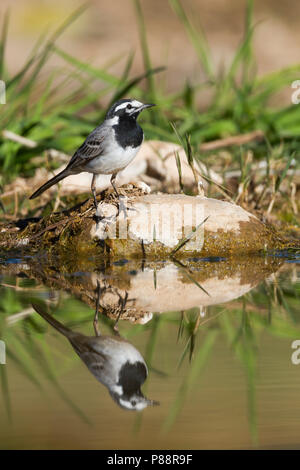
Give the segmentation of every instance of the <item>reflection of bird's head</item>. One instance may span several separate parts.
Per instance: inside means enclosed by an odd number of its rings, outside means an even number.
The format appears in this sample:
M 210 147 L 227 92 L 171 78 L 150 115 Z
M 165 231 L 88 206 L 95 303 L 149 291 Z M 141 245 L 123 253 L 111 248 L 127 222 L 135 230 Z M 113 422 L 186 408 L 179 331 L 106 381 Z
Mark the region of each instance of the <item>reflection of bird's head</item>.
M 141 386 L 144 382 L 147 376 L 147 369 L 144 362 L 138 361 L 131 363 L 128 360 L 121 368 L 119 374 L 119 382 L 109 390 L 112 397 L 117 404 L 124 409 L 131 410 L 140 411 L 149 406 L 159 405 L 159 403 L 155 401 L 147 399 L 141 392 Z
M 133 394 L 130 397 L 122 395 L 121 396 L 116 393 L 112 392 L 110 392 L 110 394 L 116 403 L 122 408 L 127 410 L 140 411 L 147 407 L 148 406 L 152 406 L 159 405 L 159 402 L 152 400 L 147 399 L 141 392 Z

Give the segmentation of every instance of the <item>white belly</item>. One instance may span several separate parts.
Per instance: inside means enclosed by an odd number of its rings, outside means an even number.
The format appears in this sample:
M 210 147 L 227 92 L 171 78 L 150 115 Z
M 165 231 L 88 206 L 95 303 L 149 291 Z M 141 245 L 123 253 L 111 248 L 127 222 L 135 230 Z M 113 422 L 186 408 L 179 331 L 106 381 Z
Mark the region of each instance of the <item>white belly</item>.
M 132 148 L 134 147 L 127 147 L 123 150 L 119 145 L 115 144 L 111 148 L 110 152 L 106 152 L 106 153 L 100 156 L 95 158 L 86 165 L 86 171 L 97 174 L 110 174 L 117 173 L 123 169 L 133 160 L 137 153 L 140 147 Z

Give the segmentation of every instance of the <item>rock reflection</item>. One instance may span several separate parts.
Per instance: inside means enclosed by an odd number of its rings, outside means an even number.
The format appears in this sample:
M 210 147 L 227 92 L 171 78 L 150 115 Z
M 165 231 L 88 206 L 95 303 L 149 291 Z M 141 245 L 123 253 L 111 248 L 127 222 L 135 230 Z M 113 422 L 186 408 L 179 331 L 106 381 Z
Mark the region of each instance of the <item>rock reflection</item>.
M 50 288 L 53 293 L 64 290 L 94 308 L 97 301 L 98 285 L 101 285 L 101 295 L 98 307 L 103 315 L 113 319 L 128 320 L 133 323 L 145 324 L 153 318 L 153 314 L 175 311 L 184 311 L 197 307 L 205 314 L 206 307 L 229 302 L 242 296 L 278 270 L 284 262 L 281 258 L 257 256 L 217 260 L 213 259 L 198 260 L 194 259 L 181 262 L 174 259 L 162 262 L 131 260 L 121 260 L 114 262 L 104 260 L 102 265 L 93 264 L 93 269 L 88 265 L 57 266 L 49 261 L 38 262 L 34 259 L 28 260 L 26 276 Z M 9 265 L 2 268 L 6 274 L 18 276 L 22 276 L 24 270 L 18 265 Z
M 141 354 L 134 346 L 119 335 L 116 321 L 115 328 L 115 336 L 108 336 L 100 334 L 98 319 L 101 291 L 99 283 L 98 285 L 98 296 L 94 322 L 95 336 L 90 337 L 74 331 L 62 324 L 51 315 L 47 313 L 44 307 L 39 304 L 32 304 L 35 311 L 60 333 L 68 339 L 77 354 L 97 380 L 106 386 L 112 398 L 121 408 L 138 411 L 142 410 L 148 406 L 160 404 L 154 400 L 150 400 L 143 395 L 141 388 L 147 377 L 148 373 L 147 366 Z M 125 301 L 120 301 L 120 314 L 121 312 Z
M 208 306 L 229 302 L 242 296 L 279 269 L 283 262 L 277 258 L 257 256 L 222 260 L 189 260 L 183 263 L 173 259 L 165 262 L 137 261 L 133 260 L 106 264 L 91 272 L 67 273 L 58 270 L 54 272 L 49 265 L 44 265 L 42 282 L 53 289 L 57 288 L 65 290 L 71 293 L 82 301 L 94 308 L 97 298 L 97 285 L 101 284 L 101 295 L 99 308 L 104 315 L 113 319 L 129 320 L 133 323 L 145 324 L 153 318 L 153 314 L 175 311 L 184 311 L 197 307 L 204 312 Z M 40 275 L 35 270 L 35 266 L 31 266 L 31 273 L 40 280 Z

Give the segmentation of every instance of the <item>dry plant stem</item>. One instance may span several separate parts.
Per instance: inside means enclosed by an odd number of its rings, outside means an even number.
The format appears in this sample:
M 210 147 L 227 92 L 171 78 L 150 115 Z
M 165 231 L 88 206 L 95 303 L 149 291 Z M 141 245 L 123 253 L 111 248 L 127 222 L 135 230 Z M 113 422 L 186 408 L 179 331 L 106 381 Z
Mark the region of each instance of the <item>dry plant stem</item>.
M 200 323 L 201 319 L 200 310 L 197 315 L 197 319 L 194 327 L 193 332 L 192 334 L 195 335 L 199 328 Z
M 60 195 L 59 192 L 60 194 L 59 190 L 58 190 L 54 206 L 53 211 L 54 212 L 56 212 L 59 207 L 61 203 Z
M 13 217 L 16 218 L 18 213 L 18 192 L 16 191 L 14 191 L 14 213 Z
M 200 170 L 196 170 L 199 175 L 206 181 L 210 184 L 214 185 L 217 188 L 215 189 L 221 193 L 219 194 L 222 194 L 224 198 L 231 202 L 234 202 L 232 198 L 227 194 L 225 190 L 226 189 L 224 186 L 224 188 L 213 180 L 205 175 L 201 173 L 200 168 L 198 169 Z M 200 163 L 198 162 L 197 162 L 198 164 Z
M 198 197 L 205 197 L 205 193 L 203 183 L 200 179 L 197 184 Z
M 264 134 L 262 130 L 257 130 L 252 132 L 229 137 L 203 143 L 199 147 L 200 150 L 203 151 L 217 150 L 221 148 L 232 146 L 239 146 L 256 140 L 258 141 L 264 139 Z M 160 155 L 160 157 L 164 162 L 168 158 L 173 155 L 173 151 L 171 151 L 162 158 Z
M 296 202 L 296 196 L 297 188 L 295 182 L 291 182 L 291 203 L 294 214 L 294 215 L 298 215 L 298 210 Z
M 0 198 L 3 199 L 9 196 L 11 196 L 15 194 L 15 192 L 19 192 L 24 191 L 20 188 L 16 188 L 16 189 L 11 190 L 4 193 L 0 194 Z
M 69 161 L 70 157 L 70 155 L 63 152 L 57 150 L 53 148 L 51 148 L 46 150 L 47 157 L 51 157 L 49 158 L 52 159 L 64 162 L 64 163 Z
M 59 226 L 66 222 L 65 220 L 62 220 L 54 224 L 52 224 L 48 226 L 44 229 L 38 233 L 32 236 L 30 239 L 33 240 L 39 237 L 48 231 L 58 227 Z
M 204 151 L 215 150 L 225 147 L 234 146 L 239 146 L 250 142 L 256 140 L 264 140 L 264 134 L 261 130 L 257 130 L 249 133 L 239 135 L 204 143 L 200 145 L 200 150 Z
M 15 323 L 20 320 L 21 320 L 35 312 L 32 308 L 29 308 L 15 314 L 9 316 L 6 320 L 9 326 Z
M 275 201 L 276 197 L 276 193 L 274 193 L 271 200 L 267 210 L 267 215 L 270 215 L 272 211 Z
M 31 288 L 33 287 L 20 287 L 17 285 L 8 284 L 4 283 L 1 283 L 1 286 L 6 287 L 12 289 L 14 289 L 16 291 L 20 291 L 27 292 L 33 289 Z M 38 285 L 34 287 L 35 292 L 37 290 L 42 290 L 45 288 L 41 285 Z
M 195 168 L 194 164 L 192 163 L 191 162 L 190 166 L 192 170 L 194 178 L 197 188 L 198 196 L 203 197 L 205 197 L 205 194 L 204 187 L 202 179 L 202 174 L 198 171 Z
M 22 145 L 28 148 L 33 148 L 37 147 L 38 144 L 34 141 L 19 135 L 11 131 L 7 130 L 3 130 L 2 132 L 2 136 L 7 139 L 21 144 Z
M 2 132 L 2 136 L 7 139 L 18 143 L 28 148 L 36 148 L 38 145 L 38 143 L 32 140 L 19 135 L 11 131 L 7 130 L 3 130 Z M 53 159 L 59 160 L 64 162 L 69 160 L 71 156 L 55 149 L 51 148 L 46 150 L 46 158 L 48 158 L 48 156 Z M 40 161 L 44 161 L 44 157 L 43 159 Z
M 268 188 L 269 187 L 265 186 L 262 191 L 256 203 L 256 204 L 255 208 L 258 209 L 260 208 L 262 204 L 266 194 Z
M 63 232 L 68 228 L 74 219 L 70 219 L 66 224 L 66 225 L 62 227 L 61 231 L 59 232 L 59 236 L 62 236 Z

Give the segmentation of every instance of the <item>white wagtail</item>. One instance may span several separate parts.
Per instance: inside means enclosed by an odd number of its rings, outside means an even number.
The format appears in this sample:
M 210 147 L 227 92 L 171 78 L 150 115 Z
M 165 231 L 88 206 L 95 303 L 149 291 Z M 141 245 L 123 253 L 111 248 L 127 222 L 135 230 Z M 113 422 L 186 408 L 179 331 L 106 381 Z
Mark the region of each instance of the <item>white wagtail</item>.
M 137 118 L 142 110 L 156 105 L 152 104 L 145 104 L 133 99 L 121 99 L 111 106 L 106 115 L 104 122 L 90 133 L 84 142 L 76 151 L 66 168 L 43 185 L 30 196 L 30 200 L 36 198 L 46 190 L 66 177 L 83 172 L 88 172 L 93 174 L 91 189 L 93 196 L 96 210 L 97 210 L 96 191 L 96 181 L 97 175 L 106 174 L 112 175 L 110 180 L 116 194 L 119 195 L 115 185 L 115 180 L 118 172 L 122 170 L 133 160 L 140 148 L 144 137 L 143 131 L 137 122 Z
M 75 351 L 96 379 L 106 386 L 113 400 L 121 407 L 128 410 L 134 410 L 138 411 L 142 410 L 148 406 L 158 405 L 159 403 L 155 401 L 147 399 L 141 391 L 141 387 L 148 375 L 148 370 L 145 362 L 142 356 L 134 346 L 119 336 L 108 336 L 100 335 L 99 330 L 95 328 L 97 336 L 85 336 L 66 327 L 46 312 L 44 308 L 37 304 L 32 304 L 35 311 L 44 318 L 47 322 L 68 339 Z

